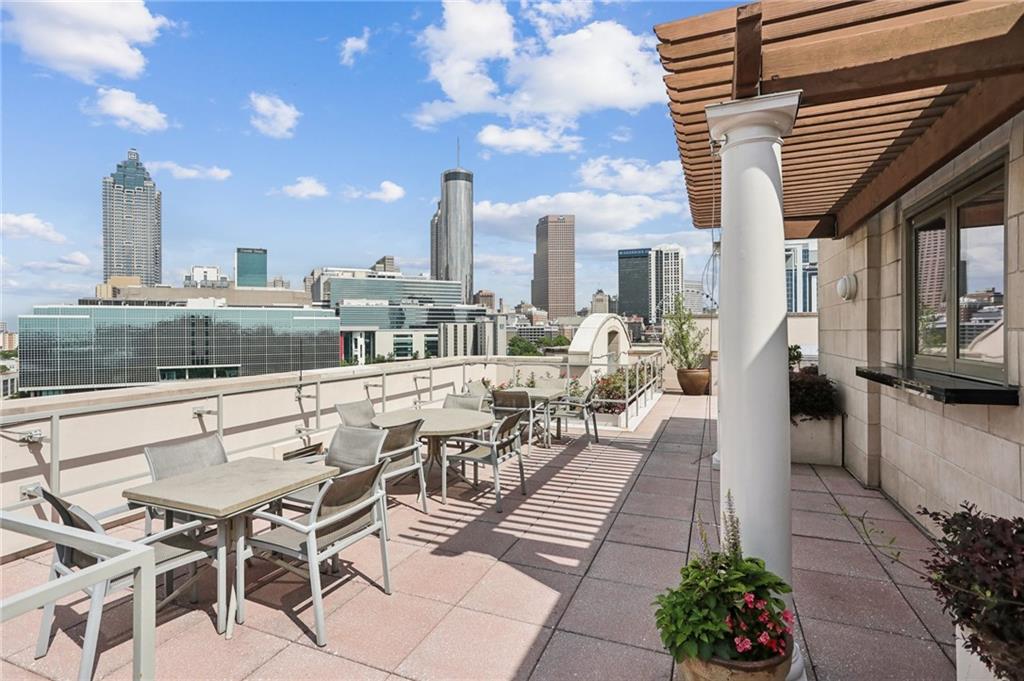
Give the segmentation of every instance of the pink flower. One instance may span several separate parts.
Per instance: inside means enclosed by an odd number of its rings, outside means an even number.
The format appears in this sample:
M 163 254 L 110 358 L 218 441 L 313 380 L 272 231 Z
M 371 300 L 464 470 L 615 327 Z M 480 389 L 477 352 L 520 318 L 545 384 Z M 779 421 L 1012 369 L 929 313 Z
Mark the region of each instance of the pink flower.
M 768 632 L 764 630 L 757 639 L 760 644 L 764 646 L 768 646 L 771 638 Z
M 751 649 L 752 643 L 749 638 L 741 636 L 734 638 L 734 642 L 736 650 L 741 653 L 745 652 Z
M 733 622 L 731 616 L 731 614 L 727 614 L 725 621 L 726 626 L 731 630 L 733 627 Z
M 755 598 L 753 593 L 747 592 L 749 593 L 744 594 L 743 599 L 745 603 L 748 607 L 752 607 L 754 604 Z
M 769 613 L 763 610 L 758 617 L 758 621 L 764 624 L 770 623 L 771 618 Z
M 766 605 L 767 605 L 767 601 L 762 599 L 759 599 L 754 602 L 754 607 L 761 610 L 765 609 Z
M 781 614 L 782 618 L 786 623 L 791 624 L 794 622 L 794 617 L 792 612 L 787 609 L 784 609 Z

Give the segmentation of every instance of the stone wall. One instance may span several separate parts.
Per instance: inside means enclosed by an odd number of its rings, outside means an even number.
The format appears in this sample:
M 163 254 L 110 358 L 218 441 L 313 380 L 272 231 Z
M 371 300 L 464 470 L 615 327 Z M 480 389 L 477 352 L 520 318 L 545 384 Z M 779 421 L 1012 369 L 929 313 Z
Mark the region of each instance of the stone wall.
M 819 303 L 820 367 L 839 384 L 846 412 L 845 466 L 866 485 L 880 487 L 909 512 L 924 504 L 931 509 L 950 509 L 967 498 L 984 510 L 1006 516 L 1024 514 L 1024 407 L 946 405 L 858 378 L 854 371 L 858 365 L 904 364 L 904 207 L 913 205 L 1003 150 L 1007 155 L 1006 319 L 1008 383 L 1021 385 L 1024 361 L 1024 112 L 996 130 L 843 239 L 819 241 Z M 849 273 L 857 274 L 859 291 L 853 301 L 841 301 L 835 291 L 836 280 Z

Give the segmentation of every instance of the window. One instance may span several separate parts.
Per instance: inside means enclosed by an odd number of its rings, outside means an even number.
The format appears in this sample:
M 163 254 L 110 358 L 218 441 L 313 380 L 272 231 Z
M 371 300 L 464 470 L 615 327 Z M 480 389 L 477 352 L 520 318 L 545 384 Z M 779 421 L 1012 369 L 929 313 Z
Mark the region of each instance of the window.
M 1005 381 L 1005 190 L 1004 169 L 1001 167 L 962 189 L 947 195 L 909 220 L 909 293 L 912 336 L 910 345 L 914 365 L 920 368 L 997 381 Z

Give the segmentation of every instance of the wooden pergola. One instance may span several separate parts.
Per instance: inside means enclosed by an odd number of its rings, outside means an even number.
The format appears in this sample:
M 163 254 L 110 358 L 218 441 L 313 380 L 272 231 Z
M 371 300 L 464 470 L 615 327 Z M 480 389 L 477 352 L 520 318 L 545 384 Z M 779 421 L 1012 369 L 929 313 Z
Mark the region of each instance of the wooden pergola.
M 767 0 L 655 26 L 667 89 L 694 225 L 700 228 L 718 227 L 718 165 L 711 148 L 705 106 L 727 101 L 795 90 L 803 91 L 795 126 L 782 145 L 785 238 L 844 237 L 869 217 L 1011 117 L 1024 106 L 1024 0 L 871 0 Z

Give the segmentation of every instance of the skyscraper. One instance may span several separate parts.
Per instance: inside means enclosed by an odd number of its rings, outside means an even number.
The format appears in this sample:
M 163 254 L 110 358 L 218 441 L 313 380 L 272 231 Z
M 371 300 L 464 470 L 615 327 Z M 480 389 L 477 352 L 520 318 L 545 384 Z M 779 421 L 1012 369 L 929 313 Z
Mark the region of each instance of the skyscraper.
M 663 244 L 655 247 L 651 250 L 651 317 L 650 322 L 654 324 L 659 323 L 664 314 L 674 312 L 677 297 L 683 292 L 683 259 L 681 247 L 675 244 Z
M 549 215 L 540 218 L 536 226 L 536 247 L 534 255 L 534 275 L 532 283 L 532 305 L 548 311 L 550 319 L 575 315 L 575 215 Z
M 248 248 L 240 247 L 236 249 L 235 262 L 235 284 L 239 287 L 267 287 L 268 283 L 267 268 L 267 250 L 260 248 Z
M 663 244 L 653 248 L 627 249 L 618 251 L 619 285 L 619 312 L 623 315 L 639 315 L 649 323 L 657 324 L 665 313 L 674 311 L 676 298 L 683 290 L 683 259 L 681 246 L 673 244 Z
M 104 275 L 104 282 L 115 276 L 138 276 L 142 284 L 149 286 L 162 283 L 162 235 L 161 194 L 140 160 L 137 150 L 133 148 L 128 150 L 127 159 L 117 164 L 116 170 L 102 179 L 102 200 Z
M 463 303 L 470 303 L 473 292 L 473 173 L 459 167 L 442 172 L 440 199 L 437 210 L 431 221 L 431 278 L 438 280 L 450 280 L 462 282 Z
M 788 312 L 810 313 L 817 312 L 817 263 L 818 257 L 817 241 L 813 239 L 793 240 L 785 242 L 786 284 L 787 288 L 787 306 Z M 939 268 L 938 273 L 940 280 L 944 277 L 944 271 Z

